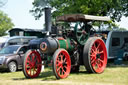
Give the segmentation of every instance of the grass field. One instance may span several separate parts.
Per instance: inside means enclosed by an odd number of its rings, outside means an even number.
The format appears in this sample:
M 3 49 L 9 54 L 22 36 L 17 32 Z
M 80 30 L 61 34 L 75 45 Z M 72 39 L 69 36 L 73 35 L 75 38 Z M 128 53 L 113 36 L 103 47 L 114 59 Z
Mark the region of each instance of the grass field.
M 107 67 L 104 72 L 105 73 L 99 74 L 89 74 L 85 71 L 84 67 L 82 67 L 80 68 L 80 72 L 78 73 L 71 73 L 68 78 L 59 80 L 56 80 L 55 76 L 54 76 L 51 68 L 46 68 L 44 72 L 42 72 L 38 78 L 32 79 L 26 79 L 23 74 L 22 71 L 20 71 L 12 73 L 4 72 L 0 72 L 0 85 L 128 85 L 128 66 L 122 66 L 124 67 L 117 66 L 113 66 L 111 67 Z

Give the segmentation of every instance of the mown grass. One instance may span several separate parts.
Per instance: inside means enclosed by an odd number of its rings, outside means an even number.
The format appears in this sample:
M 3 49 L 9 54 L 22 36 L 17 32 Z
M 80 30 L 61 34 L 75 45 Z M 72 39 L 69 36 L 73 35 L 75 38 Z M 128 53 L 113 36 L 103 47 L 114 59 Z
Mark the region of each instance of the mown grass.
M 58 80 L 57 81 L 52 71 L 52 68 L 46 68 L 44 72 L 42 72 L 38 78 L 32 79 L 26 79 L 24 76 L 22 71 L 20 71 L 13 73 L 4 72 L 0 72 L 0 85 L 128 85 L 128 67 L 126 66 L 121 66 L 123 67 L 118 66 L 114 66 L 108 67 L 105 69 L 104 73 L 100 74 L 92 74 L 86 73 L 88 72 L 84 70 L 86 69 L 82 66 L 79 73 L 72 73 L 67 77 L 69 78 Z

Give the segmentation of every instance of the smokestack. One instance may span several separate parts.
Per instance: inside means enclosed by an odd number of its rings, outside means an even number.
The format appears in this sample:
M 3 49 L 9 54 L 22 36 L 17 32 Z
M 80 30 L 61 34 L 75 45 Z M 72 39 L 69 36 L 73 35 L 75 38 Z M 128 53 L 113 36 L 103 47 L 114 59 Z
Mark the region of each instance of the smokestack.
M 50 7 L 46 7 L 45 10 L 45 30 L 49 32 L 51 32 L 51 8 Z

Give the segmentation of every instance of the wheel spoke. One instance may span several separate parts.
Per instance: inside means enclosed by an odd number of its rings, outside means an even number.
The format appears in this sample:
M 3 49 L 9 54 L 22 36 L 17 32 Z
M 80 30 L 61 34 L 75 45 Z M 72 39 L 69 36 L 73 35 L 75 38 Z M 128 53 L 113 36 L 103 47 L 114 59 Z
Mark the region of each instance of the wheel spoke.
M 91 64 L 95 63 L 96 61 L 97 60 L 93 59 L 91 60 Z
M 30 57 L 28 57 L 26 63 L 26 67 L 31 67 L 31 64 Z M 28 59 L 29 59 L 29 60 L 28 61 Z
M 101 68 L 103 64 L 100 62 L 99 65 L 100 69 Z
M 61 66 L 57 68 L 57 71 L 59 71 L 61 67 Z
M 101 44 L 99 43 L 98 42 L 97 50 L 98 50 Z
M 66 62 L 66 58 L 65 58 L 63 62 Z
M 95 53 L 94 49 L 91 49 L 91 53 Z
M 97 63 L 96 62 L 97 68 L 96 70 L 100 68 L 99 64 Z
M 95 57 L 95 55 L 93 54 L 89 55 L 92 57 Z
M 26 63 L 31 64 L 30 57 L 28 57 Z
M 100 59 L 97 59 L 96 63 L 97 67 L 97 69 L 96 70 L 101 68 L 102 67 L 101 63 L 102 64 Z
M 67 69 L 67 66 L 64 66 L 65 69 Z
M 101 51 L 100 53 L 99 51 L 99 54 L 103 54 L 104 52 L 105 51 Z
M 99 59 L 102 64 L 104 61 L 100 59 Z
M 56 66 L 61 66 L 61 61 L 57 61 L 56 64 L 57 62 Z
M 91 60 L 95 58 L 97 56 L 95 55 L 89 55 L 91 56 Z
M 33 62 L 34 60 L 34 64 L 37 60 L 38 61 L 37 55 L 36 57 L 35 55 Z
M 65 73 L 64 69 L 62 67 L 62 75 L 66 74 Z
M 33 70 L 34 74 L 32 75 L 35 75 L 36 74 L 38 70 L 37 69 L 39 68 L 34 67 Z
M 58 64 L 57 65 L 57 66 L 61 66 L 61 63 L 60 63 Z
M 63 62 L 65 64 L 67 64 L 67 58 L 65 56 Z
M 79 37 L 79 40 L 80 42 L 83 37 L 83 35 L 82 33 Z
M 96 66 L 96 61 L 95 61 L 91 64 L 93 68 Z
M 63 55 L 61 55 L 61 62 L 63 62 Z
M 94 42 L 93 48 L 94 46 L 94 51 L 96 51 L 96 46 Z
M 99 59 L 100 63 L 103 64 L 105 62 L 103 60 Z

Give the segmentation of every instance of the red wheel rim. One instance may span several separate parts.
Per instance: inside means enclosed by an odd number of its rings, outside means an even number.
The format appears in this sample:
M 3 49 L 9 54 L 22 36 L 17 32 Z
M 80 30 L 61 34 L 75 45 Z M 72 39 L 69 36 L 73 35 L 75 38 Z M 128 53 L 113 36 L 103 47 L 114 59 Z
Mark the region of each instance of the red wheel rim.
M 63 50 L 61 51 L 60 52 L 57 56 L 56 59 L 56 65 L 55 63 L 56 67 L 56 70 L 57 74 L 61 79 L 65 78 L 69 75 L 71 68 L 71 62 L 70 57 L 68 53 L 66 51 Z
M 34 78 L 38 76 L 40 73 L 42 65 L 41 64 L 41 59 L 40 54 L 36 51 L 32 51 L 27 55 L 25 65 L 25 69 L 27 74 L 30 78 Z
M 106 66 L 107 62 L 107 51 L 104 43 L 101 39 L 97 39 L 93 44 L 91 48 L 90 58 L 92 67 L 93 69 L 96 73 L 100 73 L 103 72 Z

